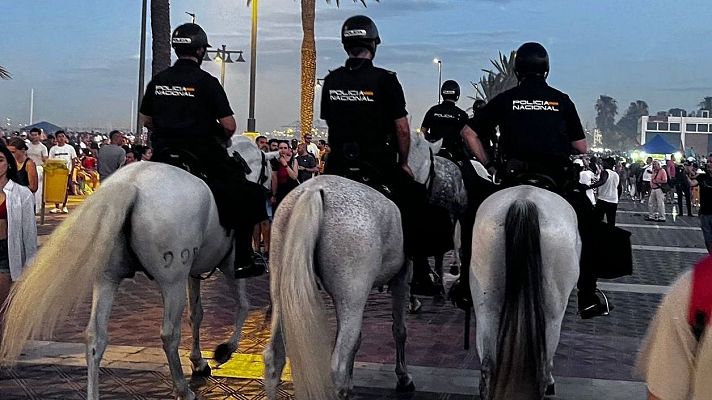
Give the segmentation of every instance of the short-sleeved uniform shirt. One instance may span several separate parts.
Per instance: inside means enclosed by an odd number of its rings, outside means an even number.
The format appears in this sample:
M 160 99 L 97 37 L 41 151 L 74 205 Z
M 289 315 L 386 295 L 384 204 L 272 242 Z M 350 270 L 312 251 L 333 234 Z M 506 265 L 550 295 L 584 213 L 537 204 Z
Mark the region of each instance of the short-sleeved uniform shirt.
M 665 400 L 703 400 L 712 399 L 712 329 L 708 326 L 700 341 L 696 340 L 688 321 L 688 315 L 691 298 L 692 272 L 688 271 L 679 278 L 663 301 L 652 323 L 638 359 L 638 370 L 646 380 L 650 392 L 659 398 Z
M 468 116 L 466 112 L 461 109 L 452 101 L 447 100 L 430 108 L 423 119 L 421 126 L 428 129 L 427 139 L 432 142 L 443 139 L 442 148 L 445 149 L 458 161 L 466 158 L 463 141 L 461 137 L 461 131 L 467 122 Z
M 468 124 L 475 132 L 490 132 L 499 127 L 500 136 L 499 141 L 500 150 L 506 159 L 540 160 L 552 157 L 563 159 L 571 155 L 571 142 L 584 139 L 585 135 L 582 125 L 574 104 L 567 95 L 549 86 L 544 79 L 530 78 L 523 81 L 517 86 L 498 95 L 483 107 Z
M 329 142 L 332 149 L 326 166 L 328 172 L 331 163 L 338 163 L 342 161 L 346 152 L 353 150 L 352 143 L 358 146 L 359 158 L 375 162 L 397 163 L 397 144 L 395 140 L 395 120 L 407 116 L 404 93 L 395 73 L 378 67 L 374 67 L 371 60 L 358 58 L 349 58 L 344 66 L 330 73 L 325 79 L 322 90 L 321 109 L 321 118 L 325 120 L 329 129 Z
M 152 139 L 154 146 L 159 147 L 168 140 L 191 140 L 196 138 L 213 136 L 219 138 L 224 138 L 224 132 L 217 119 L 234 115 L 225 92 L 216 78 L 201 69 L 195 61 L 180 58 L 173 66 L 156 75 L 148 85 L 141 106 L 141 113 L 153 118 L 153 130 Z

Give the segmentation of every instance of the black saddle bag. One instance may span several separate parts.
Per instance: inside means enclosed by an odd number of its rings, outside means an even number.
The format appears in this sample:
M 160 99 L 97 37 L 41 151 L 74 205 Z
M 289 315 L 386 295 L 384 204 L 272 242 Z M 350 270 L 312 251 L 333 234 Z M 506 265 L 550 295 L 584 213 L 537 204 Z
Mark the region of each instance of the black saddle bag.
M 597 278 L 610 279 L 614 279 L 632 275 L 633 271 L 631 236 L 631 232 L 617 227 L 613 227 L 601 221 L 594 223 L 596 249 L 591 252 L 590 256 L 595 258 L 591 263 L 594 267 L 594 272 Z

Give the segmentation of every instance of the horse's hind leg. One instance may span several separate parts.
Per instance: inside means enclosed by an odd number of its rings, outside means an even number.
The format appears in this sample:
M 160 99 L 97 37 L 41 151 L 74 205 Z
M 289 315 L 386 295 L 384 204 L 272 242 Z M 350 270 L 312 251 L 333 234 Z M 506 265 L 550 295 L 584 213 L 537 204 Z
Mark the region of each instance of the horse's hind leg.
M 190 360 L 192 365 L 193 376 L 204 377 L 210 376 L 211 370 L 207 362 L 202 355 L 200 345 L 200 328 L 203 317 L 203 311 L 200 288 L 200 280 L 196 278 L 190 278 L 188 284 L 188 291 L 190 323 L 192 330 L 192 348 L 190 356 Z
M 274 307 L 273 311 L 270 340 L 266 348 L 263 353 L 265 368 L 265 374 L 264 381 L 266 394 L 268 400 L 277 400 L 277 387 L 280 381 L 281 376 L 286 363 L 286 351 L 282 331 L 280 311 L 278 307 Z
M 433 303 L 438 306 L 441 306 L 445 304 L 444 274 L 443 269 L 444 253 L 434 255 L 434 269 L 435 273 L 438 277 L 439 281 L 438 280 L 439 292 L 433 297 Z
M 164 316 L 161 331 L 161 338 L 163 342 L 163 347 L 167 357 L 175 391 L 178 400 L 193 400 L 196 398 L 193 392 L 189 388 L 181 367 L 181 361 L 178 352 L 178 348 L 180 343 L 181 327 L 181 318 L 185 307 L 186 297 L 185 293 L 186 287 L 186 280 L 176 279 L 176 281 L 168 283 L 161 287 L 164 303 Z
M 231 274 L 224 274 L 227 280 L 236 302 L 234 331 L 230 339 L 227 343 L 222 343 L 215 348 L 214 358 L 218 365 L 222 364 L 228 361 L 232 355 L 238 348 L 244 323 L 248 315 L 249 309 L 249 300 L 247 295 L 245 279 L 235 280 Z
M 345 297 L 342 301 L 335 304 L 336 313 L 338 321 L 338 333 L 331 363 L 332 379 L 338 394 L 339 398 L 344 399 L 348 398 L 353 387 L 352 377 L 355 355 L 361 343 L 361 329 L 364 309 L 368 294 L 368 290 L 364 290 L 364 293 L 357 294 L 352 298 Z
M 395 276 L 391 282 L 392 303 L 393 321 L 392 330 L 396 346 L 396 363 L 395 370 L 397 377 L 397 391 L 406 392 L 411 392 L 415 390 L 415 387 L 410 376 L 407 371 L 405 348 L 407 336 L 406 321 L 406 315 L 408 300 L 408 287 L 407 283 L 408 267 L 407 261 L 401 271 Z
M 106 277 L 100 277 L 95 283 L 93 290 L 92 308 L 89 322 L 86 331 L 86 356 L 88 375 L 88 379 L 87 396 L 88 400 L 99 400 L 99 388 L 98 384 L 99 370 L 100 363 L 107 345 L 108 341 L 107 331 L 109 318 L 113 302 L 119 283 Z

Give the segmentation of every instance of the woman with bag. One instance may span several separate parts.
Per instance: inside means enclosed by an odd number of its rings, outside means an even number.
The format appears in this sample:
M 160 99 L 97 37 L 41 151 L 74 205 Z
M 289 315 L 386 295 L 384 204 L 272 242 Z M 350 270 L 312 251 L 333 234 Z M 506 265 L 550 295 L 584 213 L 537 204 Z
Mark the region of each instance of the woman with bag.
M 4 303 L 9 293 L 11 284 L 20 280 L 26 263 L 35 253 L 37 248 L 37 232 L 34 211 L 34 196 L 28 188 L 17 183 L 18 175 L 17 165 L 14 156 L 6 146 L 0 145 L 0 201 L 0 306 Z
M 665 170 L 661 168 L 659 161 L 653 161 L 652 167 L 651 188 L 651 192 L 648 203 L 649 210 L 649 214 L 646 218 L 647 221 L 652 221 L 665 222 L 665 209 L 664 204 L 665 196 L 665 192 L 664 188 L 669 188 L 667 181 L 667 174 Z

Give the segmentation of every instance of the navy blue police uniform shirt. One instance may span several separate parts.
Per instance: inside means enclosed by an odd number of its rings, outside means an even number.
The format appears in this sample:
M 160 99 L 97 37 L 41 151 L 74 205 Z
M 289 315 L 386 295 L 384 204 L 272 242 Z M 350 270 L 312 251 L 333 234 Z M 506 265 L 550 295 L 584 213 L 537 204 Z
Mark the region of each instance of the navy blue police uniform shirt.
M 443 139 L 442 147 L 459 160 L 466 158 L 464 151 L 464 143 L 461 136 L 461 131 L 467 122 L 468 116 L 466 112 L 461 109 L 452 101 L 443 101 L 442 103 L 434 106 L 429 109 L 424 118 L 421 126 L 428 129 L 427 139 L 432 142 Z
M 216 137 L 224 141 L 224 131 L 217 120 L 221 118 L 230 116 L 234 114 L 230 106 L 225 92 L 217 79 L 201 69 L 196 61 L 184 59 L 179 59 L 173 66 L 156 75 L 148 85 L 141 106 L 141 113 L 153 118 L 153 131 L 152 140 L 159 143 L 173 139 L 193 139 L 199 137 Z
M 321 101 L 321 118 L 325 120 L 329 129 L 329 141 L 332 151 L 329 156 L 330 160 L 343 157 L 344 144 L 354 143 L 358 145 L 361 156 L 367 159 L 384 161 L 389 160 L 395 162 L 398 149 L 395 139 L 396 130 L 394 121 L 407 115 L 404 93 L 395 73 L 378 67 L 374 67 L 371 60 L 358 58 L 349 58 L 344 66 L 333 71 L 325 78 Z
M 566 94 L 549 86 L 544 79 L 526 79 L 517 86 L 498 95 L 483 107 L 467 124 L 477 133 L 493 131 L 498 125 L 500 133 L 499 141 L 500 150 L 506 159 L 535 160 L 543 160 L 551 157 L 559 159 L 567 158 L 572 152 L 571 143 L 586 137 L 574 104 Z

